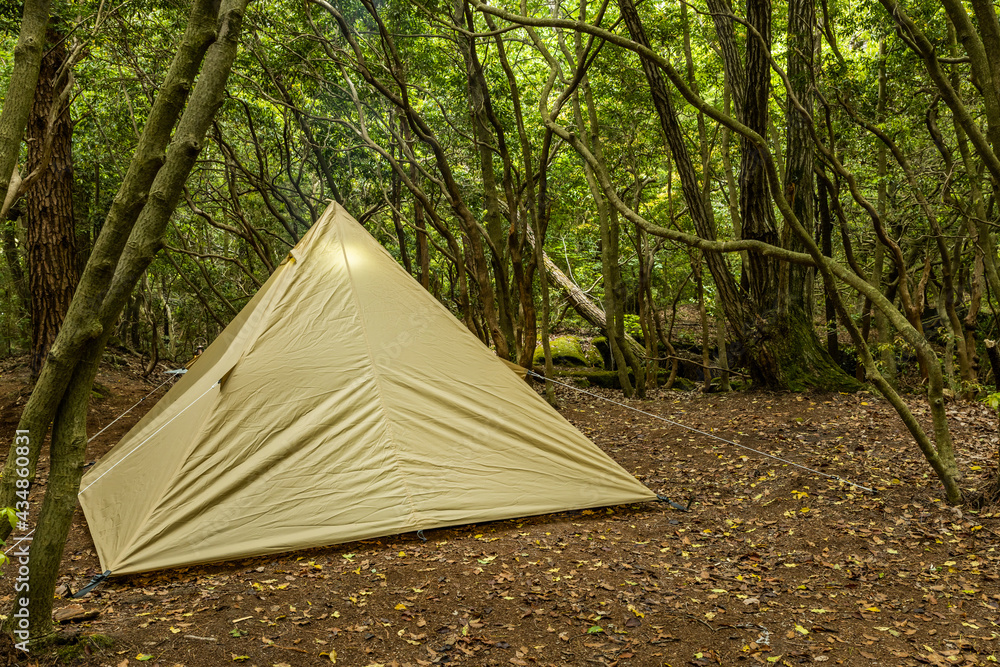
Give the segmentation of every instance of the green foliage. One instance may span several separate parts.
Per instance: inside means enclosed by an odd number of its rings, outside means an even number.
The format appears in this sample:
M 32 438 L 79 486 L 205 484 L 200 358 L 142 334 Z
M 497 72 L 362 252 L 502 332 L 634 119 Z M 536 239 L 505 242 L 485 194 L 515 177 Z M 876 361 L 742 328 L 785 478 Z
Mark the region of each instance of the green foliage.
M 16 528 L 18 522 L 18 518 L 15 509 L 11 507 L 0 509 L 0 521 L 5 517 L 12 529 Z
M 996 411 L 1000 412 L 1000 392 L 992 393 L 988 395 L 981 399 L 981 402 L 985 404 Z
M 0 520 L 5 517 L 10 524 L 11 529 L 15 529 L 18 523 L 18 518 L 15 509 L 11 507 L 0 509 Z M 6 554 L 0 549 L 0 569 L 10 561 Z M 6 546 L 4 542 L 0 540 L 0 547 Z
M 624 316 L 624 327 L 627 334 L 638 340 L 643 339 L 643 334 L 640 322 L 640 317 L 634 314 L 626 313 Z

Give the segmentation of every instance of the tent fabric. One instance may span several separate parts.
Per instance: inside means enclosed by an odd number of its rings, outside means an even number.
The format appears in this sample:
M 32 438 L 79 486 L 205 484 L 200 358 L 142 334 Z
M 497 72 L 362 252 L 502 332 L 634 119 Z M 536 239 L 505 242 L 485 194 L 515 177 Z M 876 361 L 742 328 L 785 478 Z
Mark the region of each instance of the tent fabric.
M 290 551 L 423 529 L 650 500 L 657 497 L 568 423 L 399 266 L 390 254 L 338 205 L 332 204 L 249 303 L 159 403 L 84 476 L 79 496 L 104 570 L 122 574 Z

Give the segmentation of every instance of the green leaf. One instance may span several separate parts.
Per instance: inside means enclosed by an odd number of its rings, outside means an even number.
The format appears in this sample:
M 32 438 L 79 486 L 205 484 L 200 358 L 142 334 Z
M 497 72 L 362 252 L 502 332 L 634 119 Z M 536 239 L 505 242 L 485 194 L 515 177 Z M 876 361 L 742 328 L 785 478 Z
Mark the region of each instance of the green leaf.
M 15 509 L 10 507 L 0 509 L 0 514 L 6 517 L 12 529 L 16 529 L 18 521 L 17 515 Z
M 603 633 L 604 629 L 599 626 L 595 625 L 590 627 L 587 631 L 587 633 L 594 634 L 599 633 Z
M 150 654 L 145 654 L 141 653 L 136 656 L 136 660 L 141 661 L 147 661 L 151 660 L 154 656 Z

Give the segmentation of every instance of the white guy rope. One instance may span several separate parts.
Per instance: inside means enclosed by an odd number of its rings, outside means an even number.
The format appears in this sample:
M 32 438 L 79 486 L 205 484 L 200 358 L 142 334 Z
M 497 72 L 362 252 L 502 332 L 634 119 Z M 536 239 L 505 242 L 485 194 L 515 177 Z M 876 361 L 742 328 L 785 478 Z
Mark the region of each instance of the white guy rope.
M 843 478 L 839 476 L 826 473 L 739 443 L 721 437 L 639 409 L 568 384 L 551 379 L 527 369 L 526 373 L 543 381 L 552 382 L 570 389 L 656 419 L 689 431 L 694 432 L 754 453 L 821 476 L 837 480 L 871 493 L 877 492 L 873 489 Z
M 154 436 L 187 410 L 209 393 L 216 385 L 221 384 L 221 379 L 213 384 L 201 395 L 195 399 L 152 433 L 107 470 L 105 471 L 83 489 L 78 492 L 78 495 L 82 494 L 106 475 L 147 442 Z
M 145 396 L 136 403 L 87 440 L 88 444 L 98 437 L 115 423 L 130 412 L 162 387 L 173 380 L 175 378 L 171 377 L 152 390 Z M 15 547 L 23 541 L 31 537 L 35 531 L 34 527 L 30 532 L 22 536 L 13 544 L 4 551 L 5 556 Z
M 88 444 L 99 436 L 119 420 L 130 412 L 162 387 L 173 380 L 174 378 L 170 377 L 150 392 L 131 407 L 117 417 L 103 428 L 87 440 Z

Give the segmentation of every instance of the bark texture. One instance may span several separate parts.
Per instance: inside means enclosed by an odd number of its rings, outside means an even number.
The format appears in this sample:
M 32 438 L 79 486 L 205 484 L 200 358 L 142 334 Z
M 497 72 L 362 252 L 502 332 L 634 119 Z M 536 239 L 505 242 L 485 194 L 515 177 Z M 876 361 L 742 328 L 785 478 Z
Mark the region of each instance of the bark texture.
M 815 227 L 814 200 L 814 152 L 809 120 L 788 100 L 785 112 L 786 134 L 785 173 L 784 180 L 785 196 L 802 225 L 811 234 Z M 790 94 L 798 98 L 799 105 L 811 115 L 813 111 L 813 69 L 815 8 L 813 0 L 790 0 L 788 4 L 788 38 L 787 75 L 792 87 Z M 782 269 L 782 276 L 787 278 L 787 298 L 790 304 L 807 311 L 812 288 L 811 269 L 786 264 Z M 804 247 L 786 224 L 782 234 L 789 249 L 803 251 Z
M 50 41 L 54 43 L 43 58 L 27 130 L 28 146 L 26 168 L 28 174 L 39 173 L 26 192 L 28 261 L 31 302 L 31 347 L 30 370 L 32 377 L 37 376 L 67 312 L 78 280 L 73 202 L 72 123 L 66 93 L 69 80 L 68 69 L 60 73 L 68 55 L 62 35 L 49 30 Z

